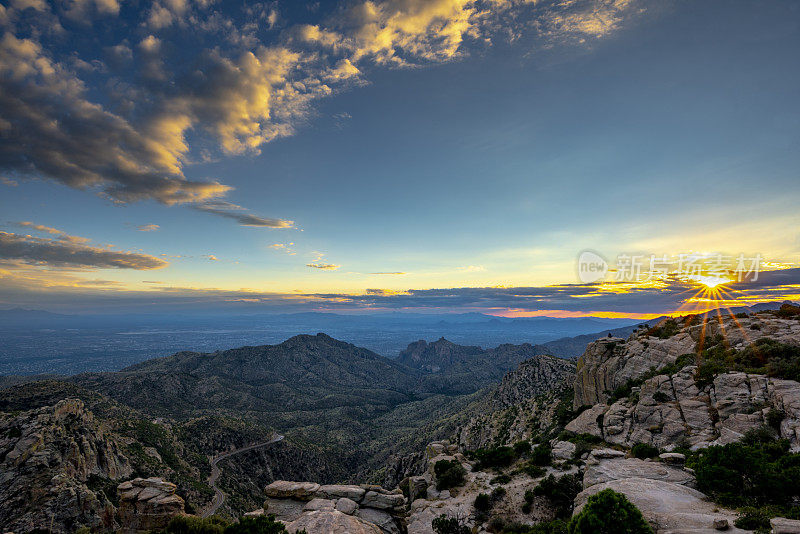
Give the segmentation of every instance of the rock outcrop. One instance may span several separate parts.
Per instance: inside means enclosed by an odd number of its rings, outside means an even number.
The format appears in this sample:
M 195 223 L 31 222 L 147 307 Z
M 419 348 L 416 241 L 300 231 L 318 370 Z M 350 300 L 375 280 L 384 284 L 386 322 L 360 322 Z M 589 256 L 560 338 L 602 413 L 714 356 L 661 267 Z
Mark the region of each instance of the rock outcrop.
M 696 448 L 730 443 L 739 440 L 748 430 L 768 424 L 767 416 L 772 410 L 783 415 L 778 429 L 781 437 L 788 439 L 793 450 L 800 450 L 800 384 L 794 381 L 738 372 L 721 373 L 708 384 L 698 384 L 695 379 L 696 366 L 685 366 L 673 374 L 662 374 L 646 380 L 628 396 L 608 405 L 609 392 L 631 380 L 675 362 L 682 354 L 694 351 L 702 335 L 706 339 L 724 331 L 726 344 L 741 351 L 751 340 L 747 336 L 754 325 L 759 334 L 789 344 L 800 345 L 800 321 L 776 318 L 773 314 L 760 314 L 742 318 L 725 317 L 721 322 L 711 320 L 704 325 L 693 325 L 664 340 L 644 333 L 633 334 L 627 341 L 616 338 L 605 338 L 590 344 L 579 361 L 575 387 L 575 406 L 592 405 L 565 427 L 570 431 L 595 435 L 610 443 L 628 446 L 638 443 L 648 443 L 667 450 L 680 444 Z
M 736 442 L 749 430 L 768 424 L 767 416 L 771 410 L 779 410 L 784 417 L 779 426 L 780 436 L 789 440 L 793 450 L 800 450 L 800 383 L 737 372 L 719 374 L 709 386 L 698 386 L 694 380 L 695 366 L 687 366 L 671 376 L 660 375 L 643 382 L 637 398 L 624 398 L 610 406 L 598 404 L 583 412 L 566 426 L 567 430 L 579 433 L 587 433 L 603 438 L 606 442 L 629 446 L 639 443 L 649 443 L 662 449 L 682 444 L 697 448 Z
M 130 475 L 131 469 L 114 438 L 104 430 L 80 399 L 65 399 L 54 405 L 18 413 L 0 413 L 0 522 L 5 530 L 20 532 L 43 529 L 55 534 L 71 532 L 82 527 L 101 529 L 115 527 L 114 507 L 104 492 L 88 487 L 91 480 L 117 479 Z
M 120 520 L 122 534 L 134 534 L 143 533 L 164 528 L 175 515 L 184 515 L 184 500 L 176 494 L 176 485 L 156 477 L 146 479 L 138 478 L 121 483 L 118 487 L 119 501 L 118 513 Z
M 729 346 L 735 349 L 742 349 L 757 337 L 767 337 L 776 341 L 800 346 L 800 322 L 793 319 L 784 319 L 771 314 L 755 314 L 739 318 L 729 316 L 704 322 L 699 319 L 683 326 L 673 335 L 662 338 L 641 331 L 633 334 L 626 340 L 619 338 L 602 338 L 588 345 L 586 351 L 578 360 L 575 387 L 574 407 L 604 403 L 608 400 L 610 393 L 627 382 L 653 369 L 658 369 L 674 362 L 683 354 L 694 353 L 704 340 L 722 335 Z
M 405 523 L 406 497 L 398 490 L 390 491 L 375 485 L 321 485 L 316 483 L 284 481 L 270 483 L 265 489 L 266 498 L 262 513 L 272 514 L 287 525 L 287 529 L 291 532 L 305 529 L 309 532 L 376 533 L 398 534 L 403 531 Z

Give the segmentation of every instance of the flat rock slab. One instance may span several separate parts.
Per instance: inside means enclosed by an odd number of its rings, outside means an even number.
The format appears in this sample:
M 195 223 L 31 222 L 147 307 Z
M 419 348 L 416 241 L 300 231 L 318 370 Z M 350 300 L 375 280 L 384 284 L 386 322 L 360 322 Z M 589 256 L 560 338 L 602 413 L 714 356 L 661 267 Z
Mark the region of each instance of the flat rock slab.
M 575 514 L 580 512 L 590 496 L 608 488 L 624 494 L 642 513 L 658 534 L 673 533 L 686 533 L 717 532 L 713 527 L 715 520 L 726 519 L 732 526 L 736 518 L 735 512 L 719 508 L 708 500 L 704 494 L 689 487 L 661 480 L 642 478 L 627 478 L 594 485 L 580 492 L 575 500 Z M 725 533 L 741 533 L 748 532 L 731 526 Z
M 683 485 L 693 485 L 694 477 L 689 473 L 678 467 L 674 467 L 658 462 L 649 462 L 633 458 L 613 458 L 602 460 L 594 465 L 589 465 L 586 469 L 583 481 L 584 488 L 611 481 L 630 478 L 641 478 L 665 481 Z
M 773 518 L 770 522 L 773 534 L 800 534 L 800 520 L 795 520 L 784 518 Z
M 320 485 L 316 483 L 306 482 L 298 482 L 278 480 L 271 483 L 265 488 L 265 492 L 268 497 L 281 498 L 291 498 L 305 500 L 311 500 L 319 489 Z

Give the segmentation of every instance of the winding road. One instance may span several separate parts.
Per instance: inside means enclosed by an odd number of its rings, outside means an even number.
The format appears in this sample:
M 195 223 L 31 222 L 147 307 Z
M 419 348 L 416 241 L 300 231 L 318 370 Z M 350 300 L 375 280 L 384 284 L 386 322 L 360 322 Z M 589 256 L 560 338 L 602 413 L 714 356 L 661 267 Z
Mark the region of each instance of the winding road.
M 224 502 L 225 497 L 223 492 L 215 485 L 219 477 L 221 472 L 218 466 L 218 462 L 235 455 L 281 441 L 285 437 L 282 435 L 277 435 L 270 440 L 243 447 L 217 455 L 211 461 L 211 473 L 208 479 L 208 483 L 213 489 L 215 493 L 210 505 L 202 512 L 202 517 L 208 517 L 214 514 Z

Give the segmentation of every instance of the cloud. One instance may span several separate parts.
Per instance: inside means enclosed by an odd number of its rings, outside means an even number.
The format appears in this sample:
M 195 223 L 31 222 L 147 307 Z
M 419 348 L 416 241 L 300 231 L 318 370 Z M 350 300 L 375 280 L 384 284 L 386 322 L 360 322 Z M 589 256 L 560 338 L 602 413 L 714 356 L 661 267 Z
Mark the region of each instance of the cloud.
M 15 181 L 3 176 L 0 176 L 0 183 L 7 186 L 12 187 L 17 187 L 19 184 Z
M 398 271 L 396 272 L 375 272 L 369 273 L 367 274 L 374 275 L 405 275 L 409 273 L 403 272 Z
M 219 260 L 215 255 L 211 254 L 210 254 L 206 256 L 209 261 L 219 261 Z
M 490 43 L 494 34 L 518 33 L 523 25 L 552 39 L 602 37 L 618 29 L 629 15 L 637 11 L 638 0 L 565 0 L 557 2 L 529 2 L 522 0 L 411 0 L 355 1 L 314 24 L 289 25 L 267 45 L 262 32 L 278 23 L 278 13 L 269 6 L 249 6 L 243 10 L 223 9 L 222 3 L 157 0 L 138 14 L 138 23 L 131 24 L 132 17 L 113 17 L 121 9 L 117 0 L 82 0 L 71 3 L 69 13 L 59 6 L 52 12 L 43 0 L 17 0 L 1 14 L 12 23 L 0 41 L 0 168 L 6 178 L 46 178 L 74 188 L 93 191 L 119 203 L 153 199 L 166 205 L 189 204 L 204 212 L 228 218 L 248 227 L 293 228 L 292 220 L 252 215 L 238 206 L 217 204 L 232 188 L 214 179 L 188 179 L 185 172 L 190 163 L 221 155 L 256 154 L 265 143 L 291 135 L 312 115 L 315 101 L 364 81 L 363 76 L 373 64 L 400 67 L 449 61 L 469 53 L 467 43 Z M 77 65 L 100 65 L 94 57 L 78 58 L 45 38 L 59 27 L 58 16 L 94 13 L 105 15 L 115 42 L 101 43 L 111 70 L 94 68 L 89 86 L 72 70 Z M 21 8 L 47 9 L 49 16 L 31 20 L 35 31 L 16 32 L 13 22 Z M 193 42 L 188 49 L 182 39 Z
M 5 138 L 0 147 L 0 168 L 22 176 L 36 177 L 43 176 L 79 189 L 98 188 L 111 199 L 122 202 L 153 198 L 165 204 L 171 204 L 201 201 L 221 196 L 231 188 L 216 182 L 201 182 L 186 180 L 182 174 L 183 155 L 187 149 L 180 124 L 167 124 L 162 121 L 160 131 L 153 131 L 152 127 L 138 130 L 126 120 L 87 100 L 85 85 L 61 64 L 50 59 L 37 42 L 6 33 L 0 41 L 0 110 L 3 120 L 0 124 L 0 132 Z
M 481 272 L 486 271 L 486 268 L 482 266 L 469 265 L 467 266 L 460 267 L 459 266 L 458 271 L 467 272 Z
M 151 255 L 129 252 L 115 251 L 104 248 L 91 246 L 71 240 L 69 236 L 65 239 L 42 238 L 5 232 L 0 232 L 0 259 L 15 260 L 26 264 L 40 266 L 88 268 L 109 268 L 143 270 L 159 269 L 169 265 L 166 261 Z
M 305 266 L 312 268 L 322 270 L 336 270 L 340 268 L 340 265 L 325 263 L 309 263 Z
M 137 230 L 139 231 L 146 232 L 158 231 L 160 228 L 160 226 L 156 224 L 147 224 L 143 225 L 137 226 Z
M 78 236 L 70 235 L 61 230 L 43 225 L 38 224 L 28 221 L 17 222 L 16 224 L 21 227 L 29 228 L 52 235 L 57 235 L 59 240 L 75 243 L 85 243 L 91 240 L 88 238 Z
M 210 213 L 235 220 L 242 226 L 262 227 L 283 229 L 290 228 L 294 228 L 294 221 L 281 219 L 267 218 L 245 213 L 245 208 L 229 202 L 221 201 L 215 201 L 194 205 L 193 207 L 198 210 L 208 213 Z
M 630 15 L 639 4 L 633 0 L 567 0 L 546 11 L 543 18 L 546 26 L 546 31 L 551 37 L 572 38 L 580 39 L 585 37 L 598 38 L 606 36 L 619 28 L 626 16 Z
M 268 246 L 272 249 L 282 251 L 290 255 L 296 255 L 296 252 L 291 248 L 295 244 L 292 242 L 288 243 L 276 243 Z

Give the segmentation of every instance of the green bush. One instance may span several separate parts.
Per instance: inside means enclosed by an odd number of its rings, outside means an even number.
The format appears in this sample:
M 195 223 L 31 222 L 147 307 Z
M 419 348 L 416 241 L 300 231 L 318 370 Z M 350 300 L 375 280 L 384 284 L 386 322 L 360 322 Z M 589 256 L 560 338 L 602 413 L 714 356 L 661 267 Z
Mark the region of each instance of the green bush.
M 522 471 L 529 475 L 532 478 L 538 478 L 543 476 L 547 472 L 544 468 L 534 464 L 530 460 L 523 466 Z
M 513 445 L 513 449 L 514 453 L 518 458 L 530 452 L 531 450 L 531 445 L 529 441 L 519 441 Z
M 652 534 L 653 531 L 638 509 L 622 494 L 606 489 L 590 497 L 581 512 L 572 518 L 568 527 L 569 534 Z
M 726 347 L 722 340 L 715 339 L 707 342 L 707 348 L 700 353 L 700 363 L 695 378 L 699 385 L 709 384 L 717 374 L 730 371 L 740 371 L 749 373 L 764 374 L 774 377 L 800 381 L 800 347 L 783 343 L 769 338 L 761 338 L 739 351 Z
M 580 476 L 576 474 L 570 475 L 565 475 L 557 479 L 551 474 L 540 482 L 533 490 L 534 495 L 546 497 L 553 505 L 555 509 L 557 518 L 568 518 L 572 512 L 574 499 L 582 489 L 582 481 Z
M 229 523 L 221 518 L 214 516 L 207 518 L 202 518 L 194 516 L 177 516 L 170 521 L 164 531 L 165 534 L 223 534 Z
M 727 506 L 759 506 L 772 505 L 780 507 L 787 507 L 800 497 L 800 484 L 796 484 L 800 477 L 800 454 L 789 452 L 789 443 L 785 440 L 776 440 L 772 429 L 766 427 L 747 433 L 741 442 L 720 446 L 715 446 L 699 451 L 692 460 L 691 467 L 695 470 L 698 489 L 710 495 L 715 500 Z
M 556 520 L 545 522 L 534 525 L 511 524 L 504 527 L 500 532 L 503 534 L 567 534 L 567 523 L 562 520 Z
M 657 448 L 649 444 L 643 443 L 637 443 L 632 447 L 631 452 L 634 457 L 639 459 L 652 458 L 658 456 L 659 452 Z
M 489 495 L 484 493 L 480 493 L 475 499 L 474 503 L 474 507 L 478 512 L 482 512 L 484 513 L 489 511 L 491 507 L 491 500 Z
M 778 431 L 780 427 L 781 422 L 785 419 L 786 415 L 784 411 L 773 408 L 771 408 L 768 412 L 766 416 L 766 421 L 768 426 Z
M 436 486 L 437 490 L 444 490 L 459 486 L 464 483 L 466 472 L 460 462 L 447 460 L 438 460 L 434 466 L 434 471 L 436 478 Z
M 531 452 L 530 461 L 533 465 L 542 466 L 552 465 L 552 450 L 549 444 L 545 444 L 537 445 Z
M 228 526 L 225 529 L 224 534 L 283 534 L 287 532 L 282 522 L 275 521 L 274 515 L 268 516 L 246 517 L 240 518 L 239 522 Z
M 517 457 L 513 448 L 505 446 L 488 449 L 479 449 L 473 453 L 474 456 L 477 461 L 476 469 L 481 470 L 489 468 L 505 467 L 511 465 Z
M 493 477 L 490 481 L 491 484 L 505 484 L 511 481 L 512 480 L 511 476 L 510 476 L 506 474 L 500 474 L 500 475 Z
M 462 519 L 455 517 L 449 517 L 443 514 L 432 520 L 432 528 L 436 534 L 471 534 L 471 531 L 469 527 L 465 525 Z
M 750 530 L 769 532 L 771 529 L 770 520 L 772 516 L 768 511 L 760 508 L 750 507 L 746 507 L 740 510 L 740 516 L 735 520 L 734 525 L 738 528 Z

